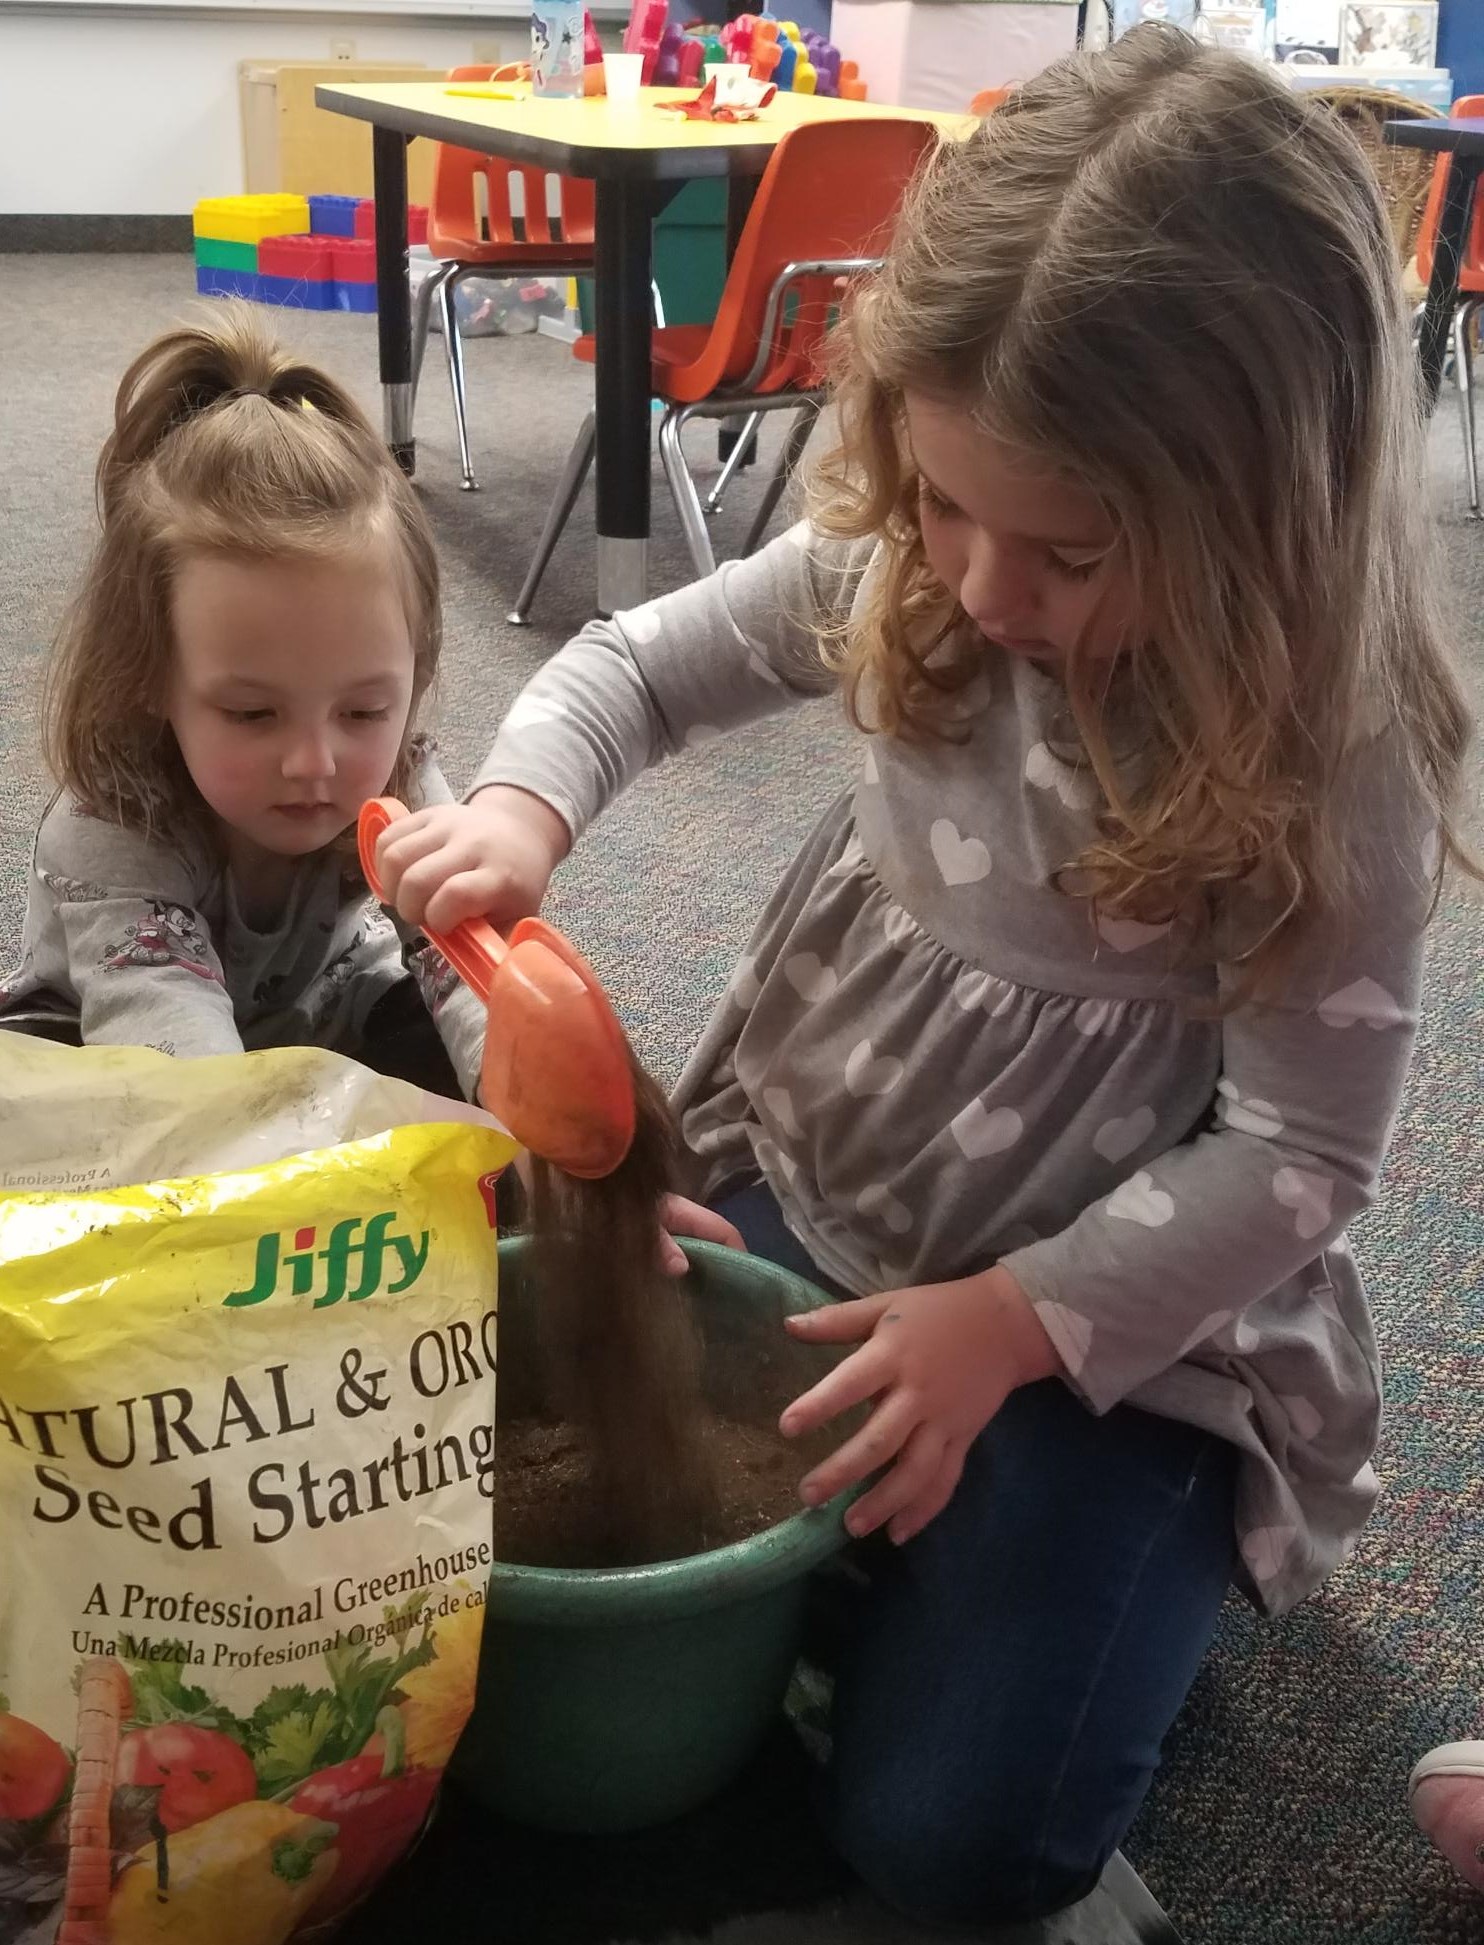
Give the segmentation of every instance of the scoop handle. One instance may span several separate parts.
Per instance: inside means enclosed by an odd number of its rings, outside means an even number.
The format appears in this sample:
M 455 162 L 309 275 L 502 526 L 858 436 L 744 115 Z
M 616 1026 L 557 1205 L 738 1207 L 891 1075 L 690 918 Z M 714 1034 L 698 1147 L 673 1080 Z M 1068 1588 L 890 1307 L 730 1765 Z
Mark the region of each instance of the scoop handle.
M 488 1003 L 494 973 L 507 957 L 508 947 L 495 928 L 482 918 L 464 920 L 450 933 L 441 933 L 425 923 L 421 928 L 426 938 L 448 961 L 481 999 Z M 382 902 L 382 887 L 375 866 L 376 845 L 381 834 L 393 823 L 409 814 L 406 807 L 393 797 L 369 799 L 362 805 L 356 829 L 361 866 L 372 895 Z

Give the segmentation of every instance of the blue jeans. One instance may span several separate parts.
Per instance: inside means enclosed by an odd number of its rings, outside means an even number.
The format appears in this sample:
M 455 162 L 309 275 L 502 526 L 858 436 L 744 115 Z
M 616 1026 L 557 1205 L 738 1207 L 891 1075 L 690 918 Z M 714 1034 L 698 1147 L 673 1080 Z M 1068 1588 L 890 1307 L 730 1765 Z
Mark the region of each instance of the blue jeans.
M 1234 1565 L 1235 1449 L 1214 1435 L 1122 1405 L 1095 1417 L 1055 1379 L 1015 1391 L 970 1450 L 961 1482 L 945 1511 L 903 1548 L 868 1544 L 869 1576 L 837 1673 L 825 1807 L 830 1832 L 844 1857 L 880 1898 L 920 1920 L 981 1925 L 1043 1917 L 1087 1895 L 1132 1822 L 1159 1762 L 1161 1742 L 1187 1693 L 1212 1635 Z M 755 1252 L 820 1280 L 760 1184 L 718 1202 Z

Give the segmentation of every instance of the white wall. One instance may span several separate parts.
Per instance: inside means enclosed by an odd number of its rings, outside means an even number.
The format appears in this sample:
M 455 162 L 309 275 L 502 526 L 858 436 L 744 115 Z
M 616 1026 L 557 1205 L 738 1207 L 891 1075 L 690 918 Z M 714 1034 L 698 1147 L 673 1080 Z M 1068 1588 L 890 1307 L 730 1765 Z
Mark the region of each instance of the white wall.
M 185 214 L 203 197 L 241 192 L 243 185 L 237 62 L 241 60 L 330 60 L 333 41 L 351 40 L 356 60 L 419 61 L 442 69 L 477 59 L 524 59 L 529 46 L 525 17 L 498 19 L 492 14 L 462 25 L 396 22 L 349 14 L 287 22 L 177 17 L 0 14 L 0 214 Z

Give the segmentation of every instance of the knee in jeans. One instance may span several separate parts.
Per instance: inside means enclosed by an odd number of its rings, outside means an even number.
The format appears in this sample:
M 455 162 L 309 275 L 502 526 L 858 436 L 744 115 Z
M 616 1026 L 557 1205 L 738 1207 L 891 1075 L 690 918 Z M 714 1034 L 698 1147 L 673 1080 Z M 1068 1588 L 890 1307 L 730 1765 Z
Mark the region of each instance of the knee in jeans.
M 845 1859 L 879 1900 L 920 1923 L 982 1926 L 1037 1920 L 1073 1905 L 1093 1889 L 1101 1872 L 1099 1860 L 1073 1860 L 1043 1851 L 1034 1830 L 982 1817 L 982 1802 L 967 1816 L 934 1794 L 915 1799 L 904 1791 L 899 1797 L 873 1794 L 869 1801 L 851 1804 L 837 1799 L 835 1836 Z

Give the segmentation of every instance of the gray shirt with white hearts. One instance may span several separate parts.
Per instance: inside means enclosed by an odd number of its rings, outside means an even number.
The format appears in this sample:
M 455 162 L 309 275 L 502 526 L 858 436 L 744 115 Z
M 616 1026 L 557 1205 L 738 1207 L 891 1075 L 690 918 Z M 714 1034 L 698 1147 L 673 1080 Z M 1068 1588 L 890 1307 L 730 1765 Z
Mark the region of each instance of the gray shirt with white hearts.
M 775 893 L 677 1091 L 701 1193 L 760 1174 L 813 1259 L 855 1293 L 968 1275 L 1002 1258 L 1034 1303 L 1079 1396 L 1099 1413 L 1122 1401 L 1212 1430 L 1242 1449 L 1237 1535 L 1249 1593 L 1276 1612 L 1309 1593 L 1347 1552 L 1373 1504 L 1381 1386 L 1371 1318 L 1343 1228 L 1372 1199 L 1413 1043 L 1434 834 L 1384 735 L 1356 751 L 1340 784 L 1359 888 L 1343 916 L 1301 938 L 1278 1002 L 1217 1009 L 1241 975 L 1174 927 L 1097 917 L 1051 880 L 1090 841 L 1098 794 L 1089 772 L 1066 761 L 1066 700 L 1054 677 L 1023 660 L 987 651 L 959 742 L 862 737 L 854 783 L 827 812 Z M 873 549 L 827 542 L 802 527 L 702 583 L 587 628 L 536 676 L 512 710 L 478 782 L 516 783 L 547 800 L 578 833 L 644 768 L 699 740 L 831 689 L 819 641 L 857 602 Z M 1207 938 L 1252 939 L 1269 921 L 1254 892 L 1219 900 Z

